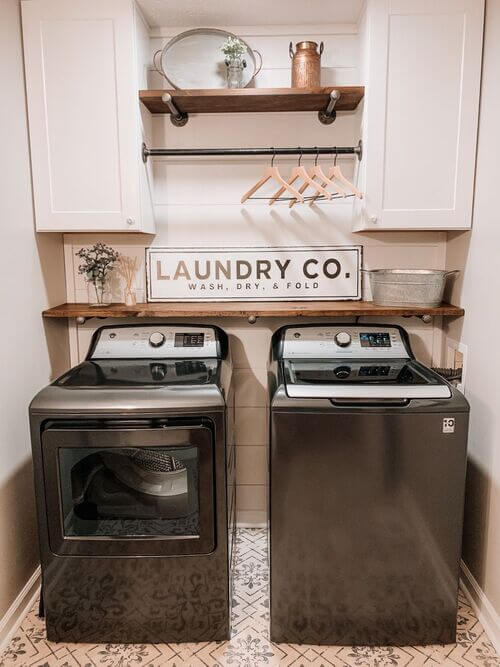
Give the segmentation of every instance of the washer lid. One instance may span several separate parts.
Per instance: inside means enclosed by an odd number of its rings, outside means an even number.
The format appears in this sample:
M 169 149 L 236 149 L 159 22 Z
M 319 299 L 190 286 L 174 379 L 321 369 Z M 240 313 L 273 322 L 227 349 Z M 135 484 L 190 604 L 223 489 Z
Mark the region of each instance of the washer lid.
M 224 406 L 224 399 L 221 388 L 221 362 L 216 359 L 106 359 L 86 361 L 75 367 L 36 395 L 31 405 L 31 411 L 56 413 L 61 412 L 155 412 L 167 410 L 201 409 Z
M 345 359 L 328 361 L 324 360 L 307 360 L 283 360 L 283 367 L 287 396 L 294 398 L 335 398 L 376 399 L 451 398 L 451 391 L 449 385 L 435 373 L 415 361 L 404 359 L 380 359 L 376 361 Z
M 75 388 L 90 388 L 94 389 L 111 388 L 127 388 L 153 386 L 203 385 L 218 383 L 219 360 L 215 359 L 105 359 L 85 361 L 72 369 L 56 381 L 54 385 L 70 389 Z

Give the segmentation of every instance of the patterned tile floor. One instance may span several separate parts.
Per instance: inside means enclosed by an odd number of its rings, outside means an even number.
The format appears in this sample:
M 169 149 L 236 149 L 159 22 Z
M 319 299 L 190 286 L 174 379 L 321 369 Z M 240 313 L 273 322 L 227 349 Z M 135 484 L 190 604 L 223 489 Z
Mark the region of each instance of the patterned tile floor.
M 265 530 L 238 530 L 233 609 L 233 636 L 230 641 L 221 643 L 153 645 L 115 645 L 57 644 L 46 641 L 43 620 L 38 618 L 35 605 L 23 622 L 21 627 L 0 659 L 0 666 L 64 667 L 176 667 L 183 665 L 194 667 L 253 667 L 281 665 L 288 667 L 304 667 L 311 664 L 317 667 L 341 666 L 362 667 L 456 665 L 500 666 L 500 657 L 496 653 L 466 599 L 461 594 L 458 621 L 458 644 L 417 647 L 336 647 L 272 644 L 268 638 L 268 568 L 266 560 L 267 538 Z

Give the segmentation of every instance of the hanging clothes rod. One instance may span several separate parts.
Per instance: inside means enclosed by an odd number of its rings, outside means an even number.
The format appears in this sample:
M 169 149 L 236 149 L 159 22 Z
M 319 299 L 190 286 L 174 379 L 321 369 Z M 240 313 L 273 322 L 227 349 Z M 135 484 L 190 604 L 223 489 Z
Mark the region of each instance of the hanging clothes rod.
M 142 153 L 143 161 L 147 162 L 148 157 L 211 156 L 252 156 L 265 155 L 269 156 L 290 155 L 356 155 L 360 161 L 362 158 L 362 141 L 360 140 L 357 146 L 349 147 L 342 146 L 318 147 L 279 147 L 257 148 L 202 148 L 188 149 L 148 148 L 144 143 L 142 146 Z

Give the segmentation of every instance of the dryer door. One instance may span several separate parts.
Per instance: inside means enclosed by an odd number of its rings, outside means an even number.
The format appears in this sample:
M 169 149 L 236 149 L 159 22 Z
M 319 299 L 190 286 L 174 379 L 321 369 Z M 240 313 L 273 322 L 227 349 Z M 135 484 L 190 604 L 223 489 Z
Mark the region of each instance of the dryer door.
M 170 419 L 158 429 L 159 420 L 139 420 L 133 423 L 107 419 L 99 428 L 82 427 L 82 423 L 53 425 L 42 433 L 42 445 L 50 547 L 54 554 L 84 556 L 175 555 L 209 553 L 215 549 L 214 490 L 214 437 L 210 422 L 173 425 Z

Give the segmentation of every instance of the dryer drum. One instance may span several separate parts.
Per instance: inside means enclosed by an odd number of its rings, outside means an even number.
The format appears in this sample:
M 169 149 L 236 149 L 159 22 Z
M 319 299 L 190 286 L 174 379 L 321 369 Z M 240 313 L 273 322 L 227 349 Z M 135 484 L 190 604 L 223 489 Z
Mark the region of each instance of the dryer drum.
M 147 448 L 122 448 L 115 452 L 101 451 L 101 457 L 106 466 L 113 472 L 117 479 L 129 487 L 142 493 L 158 496 L 174 496 L 187 493 L 188 487 L 188 478 L 186 466 L 179 460 L 164 451 Z
M 178 470 L 182 470 L 186 467 L 182 462 L 165 452 L 156 449 L 146 448 L 136 449 L 135 447 L 121 450 L 122 453 L 130 457 L 134 463 L 145 470 L 164 473 L 169 473 Z

